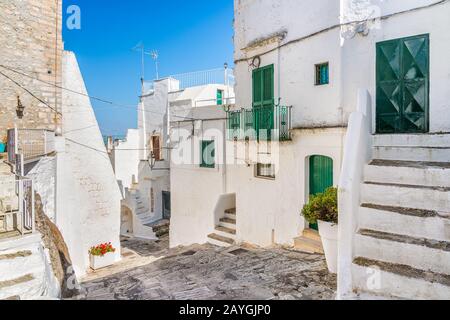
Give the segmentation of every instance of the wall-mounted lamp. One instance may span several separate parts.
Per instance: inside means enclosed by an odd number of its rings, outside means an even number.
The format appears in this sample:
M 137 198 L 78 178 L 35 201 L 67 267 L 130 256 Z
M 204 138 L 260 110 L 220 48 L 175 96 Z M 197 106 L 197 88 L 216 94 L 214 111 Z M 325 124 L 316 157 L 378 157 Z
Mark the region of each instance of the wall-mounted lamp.
M 16 112 L 19 119 L 22 119 L 24 115 L 24 111 L 25 107 L 22 105 L 19 95 L 17 98 L 18 102 L 17 100 L 17 105 Z

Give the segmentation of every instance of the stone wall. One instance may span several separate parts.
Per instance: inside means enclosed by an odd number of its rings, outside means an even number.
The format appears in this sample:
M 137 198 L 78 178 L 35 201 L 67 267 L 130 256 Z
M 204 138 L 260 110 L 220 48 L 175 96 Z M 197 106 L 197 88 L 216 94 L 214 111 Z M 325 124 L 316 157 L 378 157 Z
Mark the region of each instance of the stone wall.
M 61 56 L 63 48 L 62 35 L 62 0 L 1 0 L 0 5 L 0 64 L 30 76 L 28 77 L 6 69 L 0 66 L 0 71 L 17 82 L 56 110 L 60 110 L 61 90 L 56 88 L 55 84 L 61 86 Z M 58 120 L 57 113 L 35 98 L 17 85 L 0 74 L 0 138 L 5 134 L 5 130 L 17 124 L 17 127 L 55 130 L 55 124 Z M 16 110 L 18 96 L 25 107 L 25 112 L 22 120 L 17 119 Z

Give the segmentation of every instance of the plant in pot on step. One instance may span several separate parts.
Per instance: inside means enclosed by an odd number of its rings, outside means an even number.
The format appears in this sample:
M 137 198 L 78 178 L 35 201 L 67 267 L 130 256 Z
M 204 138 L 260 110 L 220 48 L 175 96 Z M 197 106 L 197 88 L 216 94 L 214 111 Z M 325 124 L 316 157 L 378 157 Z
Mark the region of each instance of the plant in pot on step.
M 338 240 L 338 192 L 337 188 L 330 187 L 323 193 L 311 196 L 309 203 L 305 205 L 302 211 L 302 214 L 307 221 L 312 224 L 318 223 L 319 229 L 319 233 L 321 237 L 327 263 L 329 271 L 332 273 L 337 273 Z
M 114 263 L 115 257 L 114 253 L 116 250 L 111 243 L 105 243 L 93 247 L 89 250 L 90 260 L 90 265 L 93 270 L 97 270 L 111 265 Z
M 6 150 L 7 138 L 6 136 L 2 136 L 0 139 L 0 153 L 4 153 Z

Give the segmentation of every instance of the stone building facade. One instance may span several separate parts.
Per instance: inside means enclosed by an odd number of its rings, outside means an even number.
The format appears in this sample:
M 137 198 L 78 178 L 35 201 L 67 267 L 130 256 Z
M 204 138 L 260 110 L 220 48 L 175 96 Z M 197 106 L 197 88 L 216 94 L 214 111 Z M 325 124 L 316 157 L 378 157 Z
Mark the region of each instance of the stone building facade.
M 0 74 L 0 137 L 6 134 L 6 130 L 16 125 L 20 128 L 55 130 L 60 117 L 58 116 L 61 103 L 61 81 L 61 69 L 63 45 L 62 38 L 62 0 L 1 0 L 0 5 L 0 72 L 4 74 Z M 17 117 L 16 110 L 18 102 L 18 96 L 25 107 L 24 115 L 21 120 Z M 27 92 L 23 88 L 29 90 L 36 98 Z M 4 75 L 12 79 L 8 79 Z

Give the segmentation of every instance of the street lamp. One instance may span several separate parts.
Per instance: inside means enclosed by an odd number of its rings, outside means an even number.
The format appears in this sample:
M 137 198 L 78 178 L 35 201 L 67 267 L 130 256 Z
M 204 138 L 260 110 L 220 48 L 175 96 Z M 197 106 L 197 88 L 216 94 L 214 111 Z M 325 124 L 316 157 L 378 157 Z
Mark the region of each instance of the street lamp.
M 22 105 L 19 95 L 17 98 L 17 104 L 16 113 L 19 119 L 22 119 L 24 115 L 24 111 L 25 107 Z

